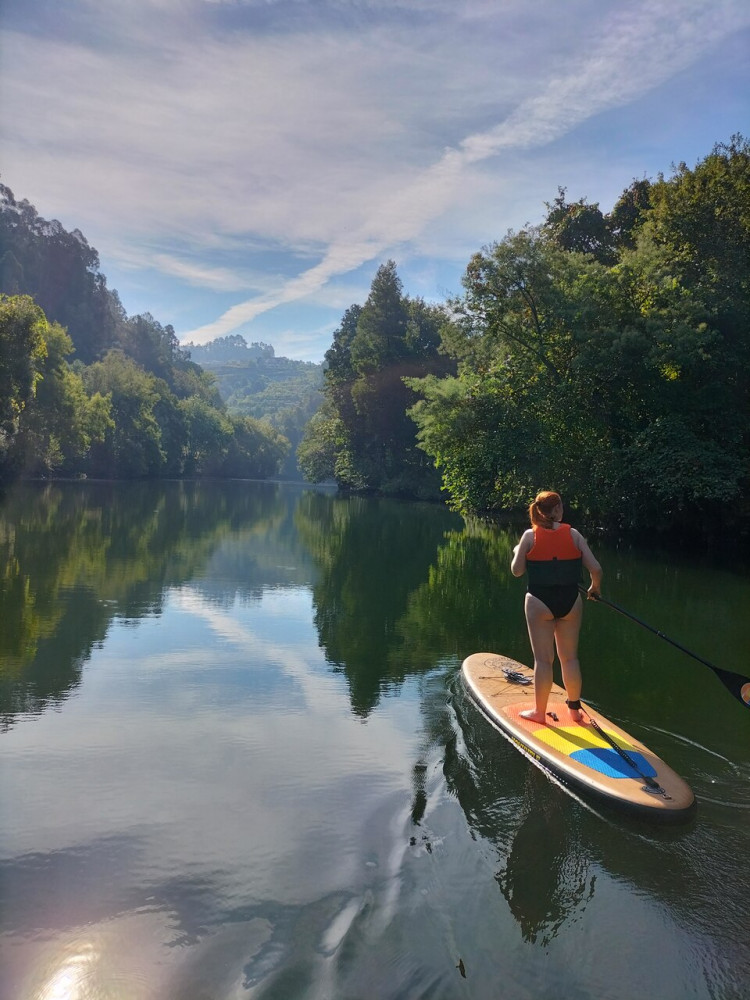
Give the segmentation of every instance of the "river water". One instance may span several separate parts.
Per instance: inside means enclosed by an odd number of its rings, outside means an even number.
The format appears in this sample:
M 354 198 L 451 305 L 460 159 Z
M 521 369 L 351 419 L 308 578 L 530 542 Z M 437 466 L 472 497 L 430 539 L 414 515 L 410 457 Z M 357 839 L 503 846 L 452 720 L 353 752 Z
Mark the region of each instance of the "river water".
M 674 829 L 656 828 L 586 806 L 552 783 L 488 725 L 467 699 L 457 674 L 463 657 L 479 649 L 530 661 L 522 612 L 523 586 L 507 569 L 518 528 L 470 526 L 439 506 L 343 497 L 294 485 L 238 483 L 22 485 L 0 504 L 0 921 L 2 1000 L 496 1000 L 634 1000 L 747 1000 L 750 990 L 750 715 L 707 668 L 603 605 L 587 604 L 581 644 L 585 699 L 664 757 L 692 785 L 699 803 L 695 821 Z M 589 537 L 606 570 L 604 594 L 720 667 L 747 675 L 749 581 L 725 553 L 700 558 L 606 546 Z

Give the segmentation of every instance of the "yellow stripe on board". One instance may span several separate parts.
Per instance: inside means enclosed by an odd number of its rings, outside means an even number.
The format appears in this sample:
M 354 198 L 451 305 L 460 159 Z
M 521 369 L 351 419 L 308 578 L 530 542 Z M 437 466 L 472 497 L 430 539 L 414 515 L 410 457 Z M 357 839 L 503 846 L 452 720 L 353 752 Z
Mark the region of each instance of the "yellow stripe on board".
M 567 727 L 541 727 L 533 732 L 533 737 L 562 753 L 568 755 L 583 749 L 604 748 L 610 748 L 609 744 L 604 740 L 592 729 L 588 729 L 577 725 Z M 608 730 L 605 730 L 617 745 L 624 749 L 636 750 L 632 745 Z

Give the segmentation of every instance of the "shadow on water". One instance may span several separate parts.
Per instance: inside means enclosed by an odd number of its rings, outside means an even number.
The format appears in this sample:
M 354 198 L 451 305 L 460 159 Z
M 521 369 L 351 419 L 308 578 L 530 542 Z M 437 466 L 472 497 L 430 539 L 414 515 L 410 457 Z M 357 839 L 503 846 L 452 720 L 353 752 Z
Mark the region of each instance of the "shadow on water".
M 591 873 L 588 860 L 575 830 L 558 802 L 549 798 L 548 789 L 539 785 L 548 780 L 535 769 L 530 769 L 520 811 L 520 819 L 505 860 L 505 867 L 498 871 L 496 878 L 525 940 L 546 946 L 576 913 L 583 910 L 594 894 L 596 875 Z
M 448 786 L 458 800 L 474 835 L 493 845 L 496 856 L 495 879 L 525 942 L 546 947 L 567 924 L 577 918 L 593 897 L 597 878 L 581 836 L 580 813 L 586 811 L 521 755 L 481 717 L 463 691 L 458 677 L 449 682 L 456 735 L 446 746 L 445 775 Z

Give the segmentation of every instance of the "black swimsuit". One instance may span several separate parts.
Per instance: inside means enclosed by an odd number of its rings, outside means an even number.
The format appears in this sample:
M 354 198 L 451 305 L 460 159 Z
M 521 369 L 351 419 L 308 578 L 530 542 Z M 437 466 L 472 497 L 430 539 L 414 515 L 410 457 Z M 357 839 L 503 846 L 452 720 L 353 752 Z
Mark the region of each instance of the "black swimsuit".
M 547 608 L 555 619 L 565 618 L 573 608 L 579 595 L 578 584 L 561 584 L 563 585 L 528 586 L 528 592 L 541 601 Z

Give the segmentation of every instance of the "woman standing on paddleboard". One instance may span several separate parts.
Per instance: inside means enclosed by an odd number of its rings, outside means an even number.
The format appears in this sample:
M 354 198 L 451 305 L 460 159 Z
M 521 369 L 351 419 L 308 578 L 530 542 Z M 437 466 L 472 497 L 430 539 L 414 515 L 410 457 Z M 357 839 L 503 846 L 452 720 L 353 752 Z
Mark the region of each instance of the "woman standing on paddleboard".
M 582 616 L 582 603 L 579 591 L 581 565 L 587 569 L 591 578 L 588 594 L 595 597 L 600 595 L 602 569 L 580 532 L 563 521 L 563 506 L 561 496 L 552 490 L 539 493 L 528 509 L 532 528 L 525 531 L 513 553 L 511 571 L 516 578 L 528 573 L 525 612 L 534 661 L 535 709 L 522 712 L 522 716 L 540 723 L 545 722 L 547 703 L 552 685 L 555 647 L 560 661 L 569 710 L 573 721 L 581 722 L 580 701 L 582 682 L 578 653 L 578 641 Z

